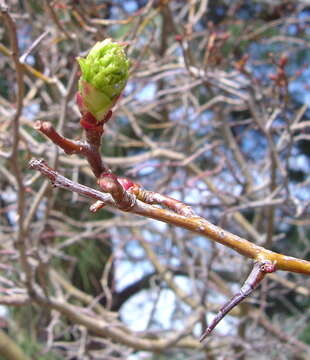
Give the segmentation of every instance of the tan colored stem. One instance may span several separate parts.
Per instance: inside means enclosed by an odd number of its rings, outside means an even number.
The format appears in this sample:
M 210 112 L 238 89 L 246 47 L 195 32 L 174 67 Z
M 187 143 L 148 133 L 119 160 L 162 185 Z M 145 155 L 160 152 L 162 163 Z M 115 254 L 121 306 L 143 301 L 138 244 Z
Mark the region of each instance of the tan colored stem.
M 3 331 L 0 328 L 0 352 L 1 358 L 8 360 L 30 360 L 30 358 L 25 354 L 23 352 L 19 346 Z
M 136 205 L 131 210 L 131 212 L 158 220 L 181 227 L 208 237 L 212 240 L 220 243 L 231 248 L 236 251 L 245 256 L 257 260 L 267 260 L 276 263 L 276 269 L 299 273 L 310 274 L 310 262 L 305 260 L 299 259 L 274 252 L 254 244 L 213 224 L 203 218 L 198 216 L 192 217 L 185 217 L 169 211 L 145 204 L 141 202 L 137 201 Z
M 174 212 L 156 207 L 136 200 L 135 204 L 128 210 L 132 213 L 138 214 L 142 216 L 152 218 L 164 222 L 175 225 L 205 236 L 215 241 L 231 248 L 242 255 L 255 260 L 262 261 L 269 261 L 275 263 L 276 269 L 305 274 L 310 275 L 310 262 L 305 260 L 299 259 L 274 252 L 254 244 L 213 224 L 201 217 L 197 216 L 185 217 Z M 38 170 L 45 176 L 49 178 L 55 186 L 79 193 L 79 194 L 93 199 L 100 200 L 109 205 L 117 207 L 117 205 L 110 195 L 95 190 L 83 185 L 74 182 L 66 178 L 47 166 L 42 160 L 30 160 L 30 167 Z
M 203 348 L 198 342 L 198 341 L 189 336 L 184 337 L 180 339 L 178 332 L 167 336 L 162 339 L 150 339 L 130 333 L 127 328 L 116 322 L 114 323 L 108 322 L 101 318 L 99 319 L 93 316 L 88 315 L 87 311 L 83 312 L 80 308 L 67 303 L 65 301 L 54 298 L 50 298 L 46 302 L 44 298 L 38 297 L 37 301 L 41 304 L 58 311 L 69 319 L 74 323 L 83 325 L 93 333 L 101 337 L 107 337 L 137 350 L 156 351 L 162 351 L 167 349 L 173 343 L 177 343 L 180 348 L 199 349 Z

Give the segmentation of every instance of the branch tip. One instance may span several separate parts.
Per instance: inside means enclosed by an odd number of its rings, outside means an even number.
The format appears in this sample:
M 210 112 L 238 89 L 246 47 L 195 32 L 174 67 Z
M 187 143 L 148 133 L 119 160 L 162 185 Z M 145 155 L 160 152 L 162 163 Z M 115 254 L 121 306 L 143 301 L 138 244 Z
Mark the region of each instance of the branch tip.
M 223 306 L 202 335 L 199 340 L 201 342 L 210 334 L 217 325 L 227 314 L 231 310 L 240 303 L 254 291 L 259 285 L 264 278 L 267 273 L 271 273 L 276 271 L 276 263 L 266 260 L 258 260 L 260 261 L 255 261 L 251 272 L 238 293 L 236 294 Z

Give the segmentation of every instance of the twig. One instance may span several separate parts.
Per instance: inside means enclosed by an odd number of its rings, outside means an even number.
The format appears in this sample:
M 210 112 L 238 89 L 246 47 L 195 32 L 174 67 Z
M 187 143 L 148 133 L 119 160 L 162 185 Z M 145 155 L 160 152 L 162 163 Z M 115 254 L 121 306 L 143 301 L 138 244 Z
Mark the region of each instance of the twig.
M 174 212 L 156 207 L 145 203 L 137 199 L 132 207 L 127 211 L 140 215 L 175 225 L 200 234 L 231 248 L 242 255 L 257 261 L 265 262 L 269 262 L 275 265 L 277 269 L 310 275 L 310 262 L 308 261 L 281 254 L 268 250 L 212 224 L 204 218 L 198 216 L 190 217 L 185 217 Z M 43 175 L 49 178 L 54 186 L 76 192 L 83 196 L 104 202 L 106 204 L 114 207 L 118 207 L 115 201 L 110 194 L 106 194 L 83 185 L 74 182 L 66 178 L 47 166 L 43 160 L 38 160 L 34 159 L 30 161 L 29 166 L 33 169 L 39 170 Z
M 227 313 L 241 302 L 252 293 L 254 289 L 256 289 L 267 273 L 275 272 L 276 268 L 274 264 L 269 262 L 261 262 L 259 261 L 254 263 L 253 269 L 238 293 L 236 294 L 224 305 L 200 338 L 201 342 L 207 337 L 220 321 L 224 318 Z
M 16 238 L 16 243 L 20 253 L 20 259 L 23 269 L 26 274 L 26 282 L 29 293 L 30 291 L 31 293 L 33 284 L 32 277 L 32 270 L 27 258 L 25 241 L 26 235 L 24 229 L 25 203 L 25 189 L 23 181 L 21 169 L 18 160 L 18 149 L 20 137 L 19 131 L 20 123 L 20 117 L 22 112 L 25 89 L 23 74 L 23 68 L 19 58 L 19 48 L 16 27 L 14 21 L 8 11 L 5 1 L 1 1 L 0 6 L 1 15 L 9 31 L 9 34 L 12 51 L 11 55 L 15 66 L 17 86 L 17 103 L 16 110 L 13 121 L 13 139 L 12 152 L 10 158 L 10 160 L 16 181 L 18 198 L 18 226 Z
M 68 39 L 72 41 L 74 40 L 75 36 L 75 34 L 69 34 L 62 24 L 59 20 L 52 6 L 51 5 L 50 1 L 46 0 L 46 7 L 47 11 L 50 15 L 56 26 L 65 36 Z
M 53 84 L 55 83 L 55 79 L 49 77 L 43 74 L 42 73 L 31 66 L 27 64 L 23 63 L 20 63 L 20 65 L 23 70 L 28 72 L 38 78 L 49 84 Z M 0 52 L 6 56 L 10 56 L 10 52 L 9 49 L 2 44 L 0 44 Z
M 48 35 L 50 31 L 48 30 L 47 30 L 38 37 L 30 46 L 25 52 L 24 54 L 20 56 L 19 61 L 22 63 L 26 62 L 27 57 L 31 54 L 30 53 L 34 51 L 39 45 L 42 40 Z
M 135 194 L 139 200 L 148 204 L 162 205 L 173 211 L 178 214 L 187 217 L 195 216 L 195 214 L 191 207 L 187 205 L 182 202 L 175 199 L 155 192 L 142 189 L 139 187 L 130 191 L 132 191 Z
M 127 330 L 128 329 L 116 322 L 115 324 L 106 321 L 101 318 L 99 319 L 89 315 L 84 312 L 80 311 L 81 309 L 75 306 L 69 304 L 62 300 L 54 298 L 50 298 L 48 302 L 45 302 L 43 298 L 41 304 L 51 308 L 57 310 L 62 314 L 75 323 L 83 325 L 94 334 L 103 337 L 108 337 L 115 341 L 134 348 L 138 350 L 155 351 L 161 351 L 167 349 L 167 346 L 171 343 L 177 342 L 180 348 L 186 348 L 197 349 L 202 348 L 196 340 L 192 338 L 187 338 L 179 339 L 180 334 L 184 336 L 183 331 L 169 335 L 164 339 L 151 339 L 138 336 Z
M 0 355 L 2 355 L 5 359 L 10 360 L 30 360 L 30 359 L 18 345 L 1 329 L 0 330 Z
M 87 131 L 88 139 L 88 143 L 84 143 L 79 141 L 74 141 L 61 136 L 56 131 L 53 126 L 49 122 L 45 122 L 37 121 L 34 126 L 37 130 L 41 132 L 57 145 L 63 149 L 67 154 L 79 154 L 85 156 L 92 169 L 92 170 L 96 177 L 99 177 L 103 172 L 108 173 L 109 169 L 102 163 L 101 156 L 99 152 L 100 140 L 103 130 L 101 125 L 94 129 L 90 129 Z M 92 142 L 90 145 L 90 140 Z

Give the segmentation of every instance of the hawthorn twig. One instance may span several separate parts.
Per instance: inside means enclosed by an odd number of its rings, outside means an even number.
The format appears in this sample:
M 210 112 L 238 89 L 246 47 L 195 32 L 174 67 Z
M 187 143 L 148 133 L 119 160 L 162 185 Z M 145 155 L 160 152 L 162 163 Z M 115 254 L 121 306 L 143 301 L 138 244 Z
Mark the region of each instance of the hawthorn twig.
M 111 194 L 115 198 L 119 208 L 125 209 L 131 206 L 132 200 L 128 194 L 124 190 L 118 180 L 102 162 L 99 150 L 101 143 L 100 139 L 103 133 L 103 123 L 95 127 L 86 128 L 85 127 L 87 143 L 84 143 L 80 141 L 74 141 L 66 138 L 60 135 L 49 122 L 45 122 L 37 121 L 34 126 L 36 130 L 40 131 L 61 148 L 69 155 L 74 154 L 79 154 L 86 157 L 95 175 L 98 179 L 98 184 L 103 191 Z M 162 205 L 175 212 L 186 217 L 195 216 L 193 210 L 188 206 L 180 201 L 164 195 L 154 192 L 145 190 L 138 186 L 136 186 L 132 192 L 140 200 L 149 204 L 153 204 Z M 90 208 L 92 212 L 96 212 L 106 205 L 100 201 L 93 204 Z
M 99 151 L 100 143 L 100 139 L 102 135 L 103 131 L 102 124 L 98 126 L 95 133 L 94 129 L 90 129 L 86 131 L 87 141 L 86 143 L 79 141 L 75 141 L 66 138 L 60 135 L 54 128 L 51 123 L 47 122 L 36 121 L 34 128 L 42 133 L 48 137 L 53 143 L 57 145 L 64 150 L 66 154 L 78 154 L 86 157 L 89 164 L 92 170 L 96 177 L 98 177 L 104 172 L 109 172 L 109 170 L 102 162 L 101 156 Z
M 103 193 L 72 181 L 59 174 L 54 170 L 48 167 L 43 160 L 33 160 L 30 161 L 30 168 L 39 170 L 42 174 L 50 179 L 54 186 L 70 190 L 84 196 L 98 200 L 93 206 L 97 210 L 104 205 L 110 205 L 118 208 L 123 211 L 127 211 L 176 225 L 201 234 L 206 236 L 217 242 L 230 247 L 243 255 L 254 259 L 254 266 L 249 276 L 240 290 L 240 292 L 233 296 L 231 300 L 223 306 L 217 315 L 201 337 L 200 341 L 204 340 L 226 314 L 248 296 L 260 283 L 267 273 L 275 272 L 278 269 L 307 274 L 310 274 L 310 262 L 276 253 L 254 244 L 244 239 L 222 229 L 212 224 L 205 219 L 196 215 L 190 211 L 188 206 L 171 198 L 161 197 L 155 193 L 145 191 L 144 194 L 140 188 L 135 191 L 145 202 L 140 200 L 126 189 L 118 180 L 114 174 L 101 174 L 104 176 L 98 179 L 99 186 L 108 192 Z M 176 202 L 177 206 L 172 205 L 170 210 L 162 209 L 149 204 L 147 202 L 165 204 L 168 198 L 168 206 Z
M 174 211 L 174 212 L 183 216 L 188 217 L 196 216 L 194 212 L 191 207 L 187 205 L 182 202 L 170 197 L 151 191 L 145 190 L 140 187 L 136 186 L 130 191 L 135 194 L 137 198 L 143 202 L 148 204 L 152 204 L 161 205 L 168 208 L 170 210 Z
M 86 142 L 74 141 L 61 136 L 54 128 L 51 123 L 38 121 L 34 125 L 35 129 L 41 132 L 56 144 L 64 150 L 66 154 L 79 154 L 85 156 L 94 174 L 98 179 L 97 183 L 102 190 L 111 194 L 118 208 L 125 210 L 129 209 L 133 203 L 133 199 L 131 194 L 126 192 L 123 187 L 119 182 L 118 179 L 102 161 L 100 152 L 101 138 L 104 131 L 104 124 L 109 120 L 112 115 L 112 111 L 109 111 L 104 120 L 98 123 L 94 123 L 94 119 L 87 114 L 81 118 L 81 125 L 85 131 L 86 137 Z M 102 208 L 105 204 L 101 202 L 97 202 L 91 206 L 90 211 L 95 212 Z
M 78 153 L 86 157 L 97 180 L 97 184 L 105 194 L 69 180 L 50 168 L 41 160 L 34 160 L 30 161 L 30 167 L 40 171 L 51 180 L 55 186 L 73 191 L 97 200 L 89 210 L 96 212 L 107 204 L 123 210 L 176 225 L 206 236 L 213 240 L 231 248 L 243 255 L 254 260 L 254 266 L 249 276 L 240 290 L 228 303 L 224 305 L 201 337 L 200 342 L 210 333 L 224 316 L 234 307 L 251 294 L 254 289 L 259 285 L 267 273 L 273 272 L 277 269 L 310 274 L 310 262 L 272 252 L 224 230 L 214 225 L 203 218 L 195 215 L 192 209 L 184 203 L 158 193 L 142 189 L 139 185 L 126 178 L 117 177 L 110 169 L 103 164 L 100 152 L 101 139 L 104 129 L 104 123 L 108 121 L 112 114 L 111 109 L 104 118 L 96 116 L 87 108 L 83 98 L 83 91 L 77 93 L 76 99 L 82 115 L 80 122 L 85 131 L 86 137 L 86 143 L 67 139 L 58 134 L 51 124 L 38 122 L 35 127 L 49 137 L 54 143 L 62 148 L 67 154 Z M 153 149 L 153 142 L 143 136 L 141 130 L 133 117 L 128 113 L 134 131 Z M 92 85 L 84 81 L 87 85 L 82 89 L 89 91 Z M 242 164 L 242 158 L 236 152 L 237 160 Z M 159 205 L 168 208 L 167 210 L 152 205 Z M 119 94 L 110 105 L 113 106 L 118 98 Z M 254 117 L 256 109 L 250 106 Z M 269 145 L 273 150 L 273 143 Z M 245 168 L 244 174 L 248 175 Z M 261 126 L 258 119 L 257 124 Z M 250 102 L 251 98 L 246 100 Z
M 262 262 L 258 261 L 254 263 L 253 268 L 251 272 L 238 293 L 233 296 L 220 310 L 209 326 L 207 328 L 203 334 L 200 339 L 201 342 L 207 337 L 220 321 L 224 318 L 227 313 L 241 302 L 253 292 L 258 286 L 264 278 L 267 273 L 271 273 L 276 271 L 276 267 L 273 263 L 262 261 Z
M 68 179 L 46 165 L 43 159 L 38 160 L 33 158 L 29 163 L 30 168 L 38 170 L 46 177 L 49 178 L 54 187 L 58 187 L 64 189 L 68 189 L 81 195 L 90 198 L 102 201 L 106 204 L 117 207 L 110 194 L 106 194 L 99 191 L 77 183 Z
M 277 270 L 281 270 L 310 275 L 310 262 L 308 261 L 277 253 L 266 249 L 227 231 L 211 223 L 200 216 L 186 217 L 171 211 L 147 204 L 137 199 L 136 199 L 132 207 L 126 211 L 181 227 L 200 234 L 231 248 L 242 255 L 257 261 L 272 263 L 276 266 Z M 59 174 L 54 170 L 48 167 L 43 160 L 32 159 L 29 164 L 31 168 L 39 171 L 45 176 L 49 178 L 54 186 L 72 191 L 89 198 L 102 201 L 106 204 L 118 208 L 117 204 L 110 194 L 104 193 L 74 182 Z

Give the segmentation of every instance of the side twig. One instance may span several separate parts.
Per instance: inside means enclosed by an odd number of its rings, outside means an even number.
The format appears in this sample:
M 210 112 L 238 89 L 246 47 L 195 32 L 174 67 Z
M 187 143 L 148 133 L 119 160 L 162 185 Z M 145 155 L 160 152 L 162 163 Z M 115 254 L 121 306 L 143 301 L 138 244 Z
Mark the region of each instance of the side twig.
M 274 264 L 269 262 L 263 262 L 257 261 L 259 262 L 255 262 L 252 270 L 245 282 L 238 293 L 233 296 L 220 310 L 209 326 L 207 328 L 203 334 L 200 339 L 201 342 L 207 337 L 220 321 L 224 318 L 226 314 L 241 302 L 253 292 L 258 286 L 264 278 L 266 274 L 274 272 L 276 268 Z

